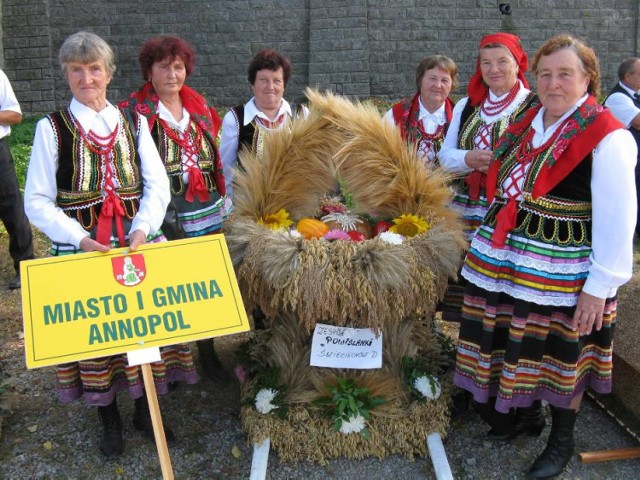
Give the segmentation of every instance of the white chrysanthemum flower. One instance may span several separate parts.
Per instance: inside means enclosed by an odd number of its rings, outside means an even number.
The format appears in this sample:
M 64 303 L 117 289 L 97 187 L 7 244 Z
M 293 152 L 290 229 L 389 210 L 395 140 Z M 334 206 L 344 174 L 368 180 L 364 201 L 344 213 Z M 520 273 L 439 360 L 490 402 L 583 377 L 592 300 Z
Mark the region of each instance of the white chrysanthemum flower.
M 388 231 L 386 231 L 379 234 L 379 238 L 387 243 L 395 245 L 399 245 L 403 243 L 404 239 L 402 235 Z
M 361 431 L 365 426 L 365 420 L 362 415 L 358 414 L 357 416 L 353 417 L 349 417 L 348 421 L 343 420 L 340 430 L 341 433 L 346 434 L 353 433 L 357 433 Z
M 348 211 L 346 212 L 336 212 L 325 215 L 321 219 L 324 223 L 334 222 L 338 223 L 344 231 L 348 231 L 355 230 L 358 223 L 364 223 L 363 220 L 356 215 Z
M 292 229 L 290 230 L 289 231 L 289 235 L 294 238 L 302 238 L 302 234 L 296 229 Z
M 438 381 L 435 377 L 429 376 L 422 376 L 414 379 L 414 385 L 415 389 L 419 391 L 422 395 L 424 397 L 431 400 L 436 400 L 441 394 L 441 389 L 440 385 Z
M 273 389 L 268 389 L 264 388 L 259 391 L 256 395 L 255 402 L 256 410 L 263 414 L 267 414 L 278 407 L 272 403 L 277 394 L 277 390 Z

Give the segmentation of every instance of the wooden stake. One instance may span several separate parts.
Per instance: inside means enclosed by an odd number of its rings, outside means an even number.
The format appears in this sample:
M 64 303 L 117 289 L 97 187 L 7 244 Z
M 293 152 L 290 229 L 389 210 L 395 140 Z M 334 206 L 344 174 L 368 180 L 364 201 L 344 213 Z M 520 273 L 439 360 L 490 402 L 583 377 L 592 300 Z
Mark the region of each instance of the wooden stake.
M 162 473 L 163 480 L 173 480 L 174 476 L 165 436 L 161 415 L 158 402 L 154 379 L 150 363 L 140 365 L 142 370 L 147 399 L 151 417 L 155 441 L 158 452 Z
M 589 452 L 580 453 L 579 456 L 582 463 L 592 463 L 616 460 L 640 458 L 640 447 L 632 447 L 626 448 L 609 450 Z

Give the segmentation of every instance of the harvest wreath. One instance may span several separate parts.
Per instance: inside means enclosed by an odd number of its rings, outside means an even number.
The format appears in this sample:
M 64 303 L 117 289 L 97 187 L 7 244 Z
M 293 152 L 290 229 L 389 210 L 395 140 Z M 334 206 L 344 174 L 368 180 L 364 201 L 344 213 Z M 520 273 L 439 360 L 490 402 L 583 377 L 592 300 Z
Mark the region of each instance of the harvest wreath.
M 260 308 L 266 317 L 266 329 L 254 332 L 252 340 L 245 346 L 243 361 L 236 371 L 243 384 L 242 422 L 252 442 L 260 442 L 268 436 L 283 461 L 312 460 L 322 462 L 337 456 L 356 458 L 393 454 L 426 455 L 425 437 L 430 432 L 446 433 L 451 385 L 445 374 L 447 357 L 432 330 L 432 315 L 449 279 L 455 277 L 464 242 L 460 220 L 448 207 L 451 197 L 444 172 L 426 167 L 393 127 L 382 122 L 375 107 L 307 89 L 311 109 L 307 118 L 299 118 L 287 128 L 266 137 L 261 158 L 241 152 L 242 171 L 234 179 L 234 213 L 224 229 L 247 311 Z M 336 326 L 368 328 L 383 335 L 383 367 L 373 370 L 310 367 L 310 336 L 317 322 Z

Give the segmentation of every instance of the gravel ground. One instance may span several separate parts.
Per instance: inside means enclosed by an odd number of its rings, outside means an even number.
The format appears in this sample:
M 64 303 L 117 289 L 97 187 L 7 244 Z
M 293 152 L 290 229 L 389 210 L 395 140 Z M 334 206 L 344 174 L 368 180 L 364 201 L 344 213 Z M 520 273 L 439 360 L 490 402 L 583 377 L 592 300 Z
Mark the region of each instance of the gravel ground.
M 6 253 L 6 235 L 0 235 L 0 380 L 10 378 L 13 384 L 12 397 L 15 403 L 13 414 L 4 420 L 0 437 L 0 478 L 14 479 L 39 478 L 93 478 L 100 479 L 161 478 L 161 473 L 155 446 L 143 438 L 132 426 L 133 403 L 125 394 L 118 397 L 125 428 L 125 454 L 116 461 L 105 461 L 97 449 L 100 427 L 96 410 L 78 402 L 64 406 L 56 400 L 53 368 L 25 369 L 19 292 L 10 292 L 6 286 L 12 276 Z M 204 380 L 194 386 L 182 386 L 161 400 L 164 421 L 172 427 L 177 437 L 177 443 L 169 449 L 175 478 L 232 479 L 249 478 L 253 447 L 248 445 L 239 420 L 239 389 L 235 381 L 222 387 Z M 486 428 L 472 411 L 462 410 L 453 418 L 445 447 L 455 479 L 520 479 L 538 453 L 544 448 L 549 428 L 538 438 L 519 438 L 509 443 L 497 444 L 485 440 Z M 639 445 L 637 441 L 593 402 L 586 400 L 578 419 L 576 432 L 577 450 L 567 469 L 559 478 L 564 480 L 589 479 L 640 479 L 640 459 L 590 464 L 581 464 L 576 453 Z M 395 456 L 383 459 L 348 460 L 336 459 L 323 466 L 308 463 L 282 464 L 273 450 L 269 458 L 267 479 L 372 479 L 393 478 L 412 479 L 435 478 L 429 458 L 409 459 Z M 229 371 L 233 369 L 233 352 L 246 333 L 216 340 L 222 359 Z

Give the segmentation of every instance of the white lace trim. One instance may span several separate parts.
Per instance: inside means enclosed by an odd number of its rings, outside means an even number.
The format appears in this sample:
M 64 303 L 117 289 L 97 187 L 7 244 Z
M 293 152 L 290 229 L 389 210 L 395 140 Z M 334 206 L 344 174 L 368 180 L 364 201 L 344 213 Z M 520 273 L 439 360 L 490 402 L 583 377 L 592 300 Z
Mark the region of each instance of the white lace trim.
M 559 307 L 571 307 L 576 305 L 577 297 L 572 294 L 567 294 L 560 296 L 541 295 L 539 291 L 534 294 L 529 293 L 512 284 L 498 283 L 492 280 L 486 280 L 487 277 L 477 275 L 475 271 L 463 267 L 461 275 L 471 283 L 487 291 L 507 294 L 517 299 L 541 305 Z
M 499 262 L 508 262 L 523 267 L 537 270 L 537 271 L 555 274 L 574 274 L 587 273 L 591 265 L 590 259 L 577 263 L 555 263 L 534 258 L 515 252 L 506 244 L 504 249 L 496 249 L 486 243 L 475 235 L 471 243 L 470 249 L 474 249 L 484 256 L 491 258 Z M 519 236 L 517 241 L 533 246 L 539 246 L 546 249 L 550 249 L 549 245 L 524 238 Z M 589 251 L 589 248 L 558 248 L 554 249 L 551 245 L 551 249 L 561 252 L 572 252 Z M 484 231 L 491 232 L 493 231 L 487 228 Z

